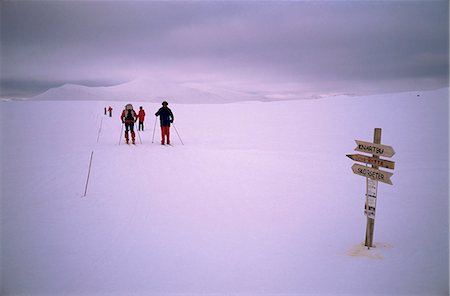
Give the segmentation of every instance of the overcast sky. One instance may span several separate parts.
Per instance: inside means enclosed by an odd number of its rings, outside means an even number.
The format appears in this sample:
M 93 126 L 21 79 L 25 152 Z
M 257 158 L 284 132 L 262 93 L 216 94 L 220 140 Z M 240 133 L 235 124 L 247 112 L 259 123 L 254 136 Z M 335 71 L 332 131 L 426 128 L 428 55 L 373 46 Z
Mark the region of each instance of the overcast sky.
M 66 83 L 79 83 L 87 85 L 109 85 L 141 77 L 155 77 L 167 80 L 188 81 L 209 81 L 255 83 L 295 83 L 320 90 L 354 92 L 367 90 L 378 91 L 441 87 L 448 85 L 449 39 L 448 25 L 449 1 L 404 1 L 288 1 L 284 2 L 240 1 L 172 1 L 166 2 L 132 1 L 1 1 L 1 64 L 2 96 L 38 93 L 50 87 Z

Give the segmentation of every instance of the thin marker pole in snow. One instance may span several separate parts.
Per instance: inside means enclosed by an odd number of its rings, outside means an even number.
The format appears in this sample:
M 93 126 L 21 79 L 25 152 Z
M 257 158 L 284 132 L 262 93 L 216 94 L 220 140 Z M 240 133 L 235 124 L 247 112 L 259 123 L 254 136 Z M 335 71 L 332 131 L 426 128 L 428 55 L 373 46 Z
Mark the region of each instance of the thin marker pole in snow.
M 101 121 L 98 133 L 97 142 L 98 144 L 99 140 L 99 139 L 102 127 L 103 118 L 102 116 Z
M 154 143 L 154 138 L 156 126 L 157 118 L 155 115 L 155 119 L 153 132 L 152 139 L 152 143 Z
M 89 164 L 89 166 L 87 178 L 85 189 L 84 195 L 81 197 L 86 197 L 87 191 L 90 175 L 92 162 L 94 150 L 93 152 L 92 150 Z
M 184 144 L 175 126 L 176 125 L 172 123 L 175 130 L 181 143 L 182 143 L 183 146 Z

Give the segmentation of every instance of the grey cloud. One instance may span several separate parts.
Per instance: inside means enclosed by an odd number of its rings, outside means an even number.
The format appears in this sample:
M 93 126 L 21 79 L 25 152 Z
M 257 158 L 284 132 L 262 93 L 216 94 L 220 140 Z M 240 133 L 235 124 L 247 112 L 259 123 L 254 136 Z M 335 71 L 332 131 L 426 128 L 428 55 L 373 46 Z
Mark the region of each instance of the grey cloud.
M 111 2 L 9 2 L 2 2 L 2 79 L 19 80 L 43 80 L 64 79 L 68 81 L 125 80 L 141 75 L 165 75 L 174 78 L 196 78 L 237 79 L 258 81 L 301 82 L 316 83 L 318 88 L 328 84 L 341 83 L 343 88 L 352 88 L 355 83 L 362 82 L 376 85 L 378 81 L 402 82 L 404 87 L 422 87 L 448 85 L 448 1 L 359 1 L 213 2 L 147 2 L 143 1 Z

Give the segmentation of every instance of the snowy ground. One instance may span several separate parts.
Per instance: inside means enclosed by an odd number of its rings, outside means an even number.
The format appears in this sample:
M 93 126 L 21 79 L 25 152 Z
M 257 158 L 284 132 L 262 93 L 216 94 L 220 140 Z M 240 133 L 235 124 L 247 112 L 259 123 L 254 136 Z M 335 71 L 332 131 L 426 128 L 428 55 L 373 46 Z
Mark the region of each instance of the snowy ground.
M 336 97 L 327 99 L 275 102 L 246 102 L 227 104 L 171 104 L 176 126 L 185 145 L 181 145 L 172 127 L 172 147 L 158 145 L 159 129 L 152 144 L 154 113 L 160 105 L 152 103 L 134 103 L 135 107 L 143 105 L 148 114 L 145 133 L 141 131 L 137 146 L 119 145 L 121 127 L 118 112 L 126 102 L 110 102 L 115 114 L 110 118 L 102 114 L 107 102 L 71 101 L 1 102 L 2 152 L 1 248 L 2 295 L 167 295 L 175 293 L 233 295 L 282 294 L 305 295 L 330 294 L 448 295 L 448 192 L 449 188 L 448 125 L 448 89 L 433 91 L 359 97 Z M 363 212 L 366 179 L 351 173 L 351 160 L 344 155 L 354 153 L 355 139 L 372 141 L 374 127 L 383 128 L 382 143 L 395 147 L 393 186 L 379 183 L 374 249 L 368 250 L 362 246 L 365 233 L 366 219 Z M 90 157 L 93 151 L 92 168 L 87 195 L 83 198 Z

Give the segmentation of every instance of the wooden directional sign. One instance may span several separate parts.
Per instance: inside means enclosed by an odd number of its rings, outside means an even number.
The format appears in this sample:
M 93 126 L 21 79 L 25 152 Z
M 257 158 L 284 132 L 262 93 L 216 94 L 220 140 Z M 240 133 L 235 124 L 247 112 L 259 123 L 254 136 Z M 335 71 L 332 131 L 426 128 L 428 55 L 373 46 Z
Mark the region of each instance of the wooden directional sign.
M 348 154 L 350 155 L 346 155 L 346 156 L 355 161 L 373 165 L 390 169 L 394 169 L 395 167 L 395 162 L 387 160 L 367 156 L 360 154 Z
M 363 141 L 355 140 L 357 147 L 353 150 L 368 153 L 375 155 L 387 157 L 392 157 L 395 153 L 394 149 L 390 146 L 389 146 L 367 142 Z
M 365 244 L 369 249 L 373 246 L 373 238 L 375 215 L 377 196 L 378 181 L 393 185 L 392 181 L 390 179 L 393 173 L 383 171 L 378 169 L 380 167 L 391 169 L 395 169 L 395 162 L 382 159 L 380 159 L 380 156 L 387 157 L 392 157 L 395 153 L 394 149 L 390 146 L 385 145 L 381 145 L 381 138 L 382 128 L 374 128 L 374 134 L 373 143 L 363 141 L 355 140 L 357 147 L 353 150 L 371 154 L 370 156 L 358 154 L 348 154 L 346 156 L 353 160 L 367 164 L 365 166 L 358 164 L 353 164 L 352 170 L 355 174 L 366 177 L 366 194 L 365 213 L 367 217 Z
M 357 164 L 352 165 L 352 171 L 356 174 L 362 176 L 385 183 L 392 185 L 393 185 L 392 180 L 391 182 L 390 178 L 393 174 L 391 173 L 372 168 Z

